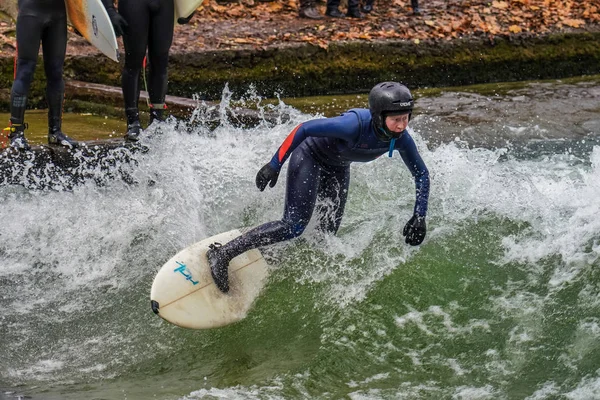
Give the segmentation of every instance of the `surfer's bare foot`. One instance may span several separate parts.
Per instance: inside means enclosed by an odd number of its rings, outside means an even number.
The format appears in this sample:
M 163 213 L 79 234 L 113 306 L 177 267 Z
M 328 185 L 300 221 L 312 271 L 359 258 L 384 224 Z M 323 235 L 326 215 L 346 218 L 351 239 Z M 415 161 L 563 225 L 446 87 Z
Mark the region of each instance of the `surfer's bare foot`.
M 206 254 L 210 268 L 212 277 L 219 290 L 224 293 L 228 293 L 229 289 L 228 278 L 228 272 L 229 260 L 226 255 L 220 249 L 222 244 L 218 243 L 209 244 L 209 249 Z

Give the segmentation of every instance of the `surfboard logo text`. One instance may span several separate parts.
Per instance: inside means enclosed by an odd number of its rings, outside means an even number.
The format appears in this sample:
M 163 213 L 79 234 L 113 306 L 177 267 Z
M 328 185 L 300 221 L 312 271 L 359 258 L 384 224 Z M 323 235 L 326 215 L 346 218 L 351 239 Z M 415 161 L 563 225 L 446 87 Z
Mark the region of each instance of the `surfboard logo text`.
M 177 261 L 176 262 L 179 266 L 178 268 L 174 269 L 174 272 L 178 272 L 182 274 L 186 279 L 186 280 L 190 281 L 193 285 L 197 285 L 199 283 L 198 281 L 194 281 L 192 275 L 187 268 L 185 264 L 184 264 Z
M 92 15 L 92 27 L 94 36 L 98 37 L 98 27 L 96 17 L 95 15 Z

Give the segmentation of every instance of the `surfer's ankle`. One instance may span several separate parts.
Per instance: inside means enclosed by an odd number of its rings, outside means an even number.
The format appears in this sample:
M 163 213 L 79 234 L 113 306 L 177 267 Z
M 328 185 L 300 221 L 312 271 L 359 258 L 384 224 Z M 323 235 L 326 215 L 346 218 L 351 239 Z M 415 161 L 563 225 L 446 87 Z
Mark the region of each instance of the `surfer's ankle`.
M 228 274 L 229 259 L 226 252 L 221 249 L 221 243 L 214 243 L 210 245 L 206 254 L 208 261 L 212 277 L 218 289 L 224 293 L 228 293 L 229 289 Z
M 27 127 L 27 125 L 23 123 L 15 123 L 11 121 L 11 125 L 3 130 L 9 133 L 7 136 L 10 142 L 9 147 L 20 150 L 29 150 L 30 146 L 26 138 L 25 139 L 24 131 Z
M 138 141 L 142 130 L 139 118 L 139 110 L 134 107 L 126 109 L 127 127 L 127 131 L 125 135 L 125 139 L 129 141 Z
M 48 144 L 58 145 L 66 147 L 74 148 L 78 147 L 79 143 L 74 139 L 71 138 L 62 132 L 60 128 L 54 127 L 50 127 L 48 135 Z
M 165 120 L 164 112 L 166 108 L 165 104 L 158 104 L 154 105 L 154 104 L 150 107 L 149 114 L 149 125 L 151 125 L 156 122 L 159 123 L 164 122 Z
M 141 125 L 139 121 L 133 121 L 132 123 L 128 124 L 127 129 L 127 131 L 125 135 L 125 139 L 129 141 L 138 141 L 142 130 Z

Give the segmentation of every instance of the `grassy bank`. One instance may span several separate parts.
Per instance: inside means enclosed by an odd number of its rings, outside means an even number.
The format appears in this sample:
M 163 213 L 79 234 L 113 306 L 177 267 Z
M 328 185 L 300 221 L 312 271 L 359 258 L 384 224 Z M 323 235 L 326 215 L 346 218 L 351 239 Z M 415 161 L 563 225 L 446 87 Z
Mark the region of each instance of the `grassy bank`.
M 332 43 L 325 49 L 309 44 L 294 44 L 254 50 L 223 50 L 171 55 L 169 77 L 169 94 L 188 98 L 197 93 L 202 99 L 219 100 L 226 83 L 237 97 L 253 86 L 261 96 L 272 97 L 277 94 L 286 97 L 294 97 L 366 91 L 378 81 L 397 80 L 406 82 L 413 88 L 453 86 L 483 83 L 562 78 L 600 73 L 600 32 L 586 32 L 565 34 L 551 34 L 539 37 L 521 36 L 511 38 L 477 39 L 459 39 L 450 42 L 392 40 L 369 42 Z M 78 80 L 120 86 L 120 66 L 103 57 L 93 56 L 67 56 L 64 76 Z M 0 64 L 0 108 L 6 110 L 13 77 L 13 58 L 2 57 Z M 30 97 L 30 107 L 45 107 L 45 82 L 40 60 Z

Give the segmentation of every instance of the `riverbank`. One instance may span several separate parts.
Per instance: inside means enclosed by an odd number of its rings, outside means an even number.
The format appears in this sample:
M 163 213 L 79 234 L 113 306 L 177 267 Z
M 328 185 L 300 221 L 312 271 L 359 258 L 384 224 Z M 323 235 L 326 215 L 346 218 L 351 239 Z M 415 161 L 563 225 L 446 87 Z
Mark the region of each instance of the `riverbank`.
M 407 2 L 394 2 L 377 5 L 375 11 L 362 19 L 339 19 L 307 20 L 298 18 L 296 5 L 282 1 L 258 2 L 247 0 L 236 3 L 220 3 L 210 0 L 198 12 L 191 24 L 177 27 L 171 54 L 169 78 L 169 94 L 180 97 L 219 100 L 226 85 L 238 97 L 251 90 L 266 98 L 280 95 L 285 97 L 364 92 L 381 80 L 397 80 L 408 82 L 411 87 L 433 87 L 537 79 L 549 79 L 600 73 L 600 8 L 598 1 L 483 1 L 433 0 L 422 4 L 422 15 L 413 16 Z M 80 81 L 119 86 L 121 66 L 100 55 L 79 36 L 71 34 L 64 76 Z M 14 41 L 14 24 L 4 21 L 0 33 L 0 109 L 7 109 L 13 71 Z M 29 101 L 32 107 L 45 107 L 43 68 L 38 68 Z M 324 4 L 318 3 L 319 11 L 324 12 Z
M 578 154 L 582 146 L 598 145 L 600 125 L 600 75 L 557 80 L 517 82 L 415 90 L 416 102 L 411 126 L 431 149 L 457 140 L 469 147 L 507 151 L 514 157 L 562 150 L 571 154 Z M 350 108 L 366 106 L 367 94 L 341 95 L 283 99 L 283 103 L 274 108 L 267 102 L 261 102 L 261 108 L 252 115 L 240 113 L 238 106 L 225 101 L 220 104 L 201 102 L 190 118 L 170 119 L 165 125 L 151 127 L 145 132 L 142 142 L 137 144 L 125 142 L 123 138 L 123 121 L 113 117 L 65 112 L 63 124 L 69 133 L 83 144 L 79 149 L 72 150 L 46 144 L 46 110 L 32 110 L 28 112 L 29 129 L 26 135 L 33 147 L 30 152 L 20 152 L 7 148 L 0 151 L 0 187 L 7 184 L 17 184 L 30 188 L 71 187 L 90 180 L 122 179 L 127 182 L 134 182 L 127 174 L 108 172 L 116 163 L 136 164 L 145 151 L 160 151 L 162 136 L 176 137 L 185 142 L 189 136 L 217 137 L 225 133 L 259 129 L 278 130 L 281 125 L 298 120 L 298 116 L 306 114 L 332 116 Z M 502 128 L 489 129 L 489 125 L 502 124 Z M 8 119 L 9 115 L 0 113 L 0 119 Z M 102 101 L 107 103 L 112 100 L 108 97 Z M 551 116 L 561 115 L 559 120 Z

